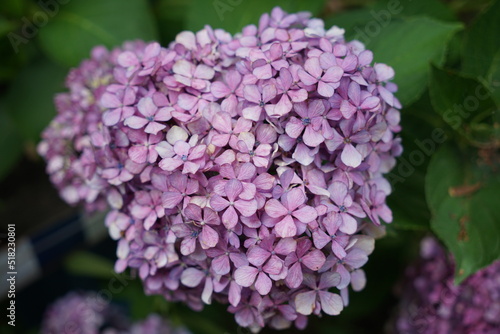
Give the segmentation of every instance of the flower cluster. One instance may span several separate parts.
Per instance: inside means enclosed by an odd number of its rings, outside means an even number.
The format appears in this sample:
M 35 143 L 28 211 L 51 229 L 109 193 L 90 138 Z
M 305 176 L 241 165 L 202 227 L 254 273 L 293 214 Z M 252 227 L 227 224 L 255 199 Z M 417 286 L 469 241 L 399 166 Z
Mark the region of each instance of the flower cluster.
M 84 293 L 71 292 L 54 302 L 45 312 L 41 332 L 43 334 L 69 334 L 73 333 L 90 334 L 189 334 L 189 331 L 182 328 L 175 328 L 155 313 L 150 315 L 144 320 L 136 323 L 131 323 L 118 308 L 110 304 L 96 294 L 88 292 Z
M 304 328 L 309 314 L 338 315 L 348 302 L 347 289 L 361 290 L 366 282 L 362 268 L 374 246 L 374 237 L 382 233 L 381 220 L 391 223 L 392 215 L 384 200 L 392 190 L 384 175 L 395 166 L 395 157 L 401 153 L 399 117 L 400 103 L 393 94 L 398 89 L 390 80 L 394 75 L 393 68 L 383 64 L 372 64 L 373 54 L 358 41 L 346 42 L 339 27 L 324 30 L 323 20 L 310 18 L 308 13 L 288 14 L 276 7 L 270 15 L 264 13 L 257 26 L 251 24 L 235 37 L 224 31 L 208 27 L 196 33 L 184 31 L 166 49 L 157 43 L 132 43 L 108 53 L 100 48 L 95 49 L 91 58 L 70 74 L 67 85 L 71 92 L 57 96 L 58 116 L 45 132 L 38 151 L 48 160 L 48 172 L 64 198 L 70 203 L 85 202 L 90 210 L 111 206 L 106 221 L 111 237 L 118 240 L 116 271 L 123 272 L 127 267 L 137 271 L 148 294 L 160 294 L 170 300 L 183 301 L 196 310 L 215 299 L 228 304 L 239 325 L 257 330 L 267 324 L 275 328 L 286 328 L 294 322 L 297 327 Z
M 454 261 L 433 237 L 426 237 L 421 244 L 421 258 L 419 262 L 407 269 L 406 279 L 395 325 L 397 333 L 422 333 L 427 334 L 450 333 L 478 333 L 491 334 L 500 332 L 500 260 L 472 275 L 458 286 L 454 284 Z

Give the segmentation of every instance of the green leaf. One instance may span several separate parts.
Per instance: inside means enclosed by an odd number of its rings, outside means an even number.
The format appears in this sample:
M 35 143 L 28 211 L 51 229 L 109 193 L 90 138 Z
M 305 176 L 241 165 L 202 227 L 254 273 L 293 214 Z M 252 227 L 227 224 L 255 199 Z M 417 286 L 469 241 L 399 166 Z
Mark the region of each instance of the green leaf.
M 419 16 L 424 15 L 432 17 L 439 20 L 450 21 L 456 20 L 454 13 L 442 1 L 436 0 L 421 0 L 417 1 L 411 0 L 383 0 L 375 2 L 374 11 L 374 17 L 383 19 L 384 15 L 389 15 L 403 17 Z
M 108 279 L 114 276 L 113 264 L 110 260 L 95 254 L 83 251 L 79 251 L 72 254 L 66 258 L 65 263 L 65 268 L 71 273 L 76 275 L 85 276 L 96 278 L 101 278 Z
M 487 75 L 490 69 L 493 60 L 500 50 L 500 38 L 498 38 L 498 31 L 500 31 L 500 1 L 493 1 L 491 5 L 484 11 L 470 27 L 466 30 L 463 47 L 463 55 L 462 70 L 466 73 L 478 77 Z
M 194 31 L 202 29 L 205 25 L 209 25 L 215 28 L 222 28 L 233 34 L 239 31 L 245 26 L 249 24 L 253 24 L 257 25 L 261 14 L 268 13 L 276 6 L 280 6 L 284 10 L 290 13 L 301 11 L 311 11 L 313 15 L 318 14 L 325 4 L 325 0 L 254 0 L 250 1 L 246 0 L 192 0 L 192 4 L 188 13 L 187 24 L 187 29 Z
M 9 90 L 7 97 L 7 104 L 10 114 L 12 120 L 16 125 L 24 139 L 33 142 L 38 142 L 41 132 L 48 124 L 55 114 L 55 108 L 53 104 L 54 94 L 64 89 L 63 82 L 67 71 L 47 60 L 43 60 L 26 67 L 17 75 Z
M 347 40 L 356 39 L 359 32 L 363 30 L 370 21 L 374 21 L 378 26 L 378 22 L 374 18 L 372 14 L 372 8 L 370 7 L 346 11 L 335 14 L 325 19 L 325 28 L 328 29 L 335 25 L 345 30 L 345 36 Z
M 104 45 L 110 48 L 118 45 L 127 40 L 143 39 L 147 41 L 157 39 L 156 25 L 146 0 L 129 0 L 125 1 L 117 0 L 87 0 L 85 1 L 72 1 L 65 5 L 61 5 L 60 10 L 39 33 L 39 40 L 44 51 L 51 57 L 66 66 L 75 66 L 80 63 L 82 59 L 88 58 L 91 49 L 97 45 Z
M 2 102 L 0 105 L 0 150 L 1 154 L 0 165 L 0 180 L 4 178 L 6 175 L 19 160 L 22 154 L 23 147 L 21 138 L 17 131 L 17 129 L 12 122 L 8 114 L 6 113 Z
M 404 148 L 403 155 L 399 157 L 396 166 L 387 176 L 394 192 L 388 197 L 387 202 L 393 213 L 393 222 L 391 226 L 399 230 L 420 230 L 424 231 L 430 229 L 429 223 L 431 215 L 426 202 L 424 184 L 426 170 L 431 157 L 442 143 L 447 139 L 443 130 L 435 127 L 426 119 L 424 111 L 431 109 L 428 94 L 424 94 L 417 102 L 404 109 L 401 119 L 401 125 L 403 130 L 400 134 Z
M 489 112 L 495 107 L 495 103 L 492 98 L 491 93 L 483 84 L 474 78 L 466 77 L 458 73 L 432 66 L 429 86 L 431 99 L 434 110 L 443 117 L 444 121 L 455 130 L 461 129 L 462 125 L 468 123 L 477 115 L 484 112 Z
M 455 282 L 459 283 L 474 272 L 500 258 L 500 212 L 498 208 L 498 195 L 500 191 L 500 177 L 483 166 L 477 165 L 477 160 L 448 146 L 443 146 L 433 157 L 429 166 L 426 178 L 426 195 L 427 201 L 433 215 L 430 225 L 438 237 L 442 239 L 455 258 L 456 264 Z
M 160 38 L 162 45 L 167 45 L 174 40 L 177 34 L 185 29 L 186 24 L 187 14 L 192 6 L 192 0 L 158 0 L 154 2 L 154 12 L 157 18 Z
M 443 64 L 445 57 L 446 43 L 462 26 L 457 23 L 446 23 L 426 17 L 422 17 L 403 21 L 395 21 L 380 29 L 378 34 L 373 34 L 362 33 L 358 36 L 361 41 L 367 42 L 367 47 L 373 51 L 375 62 L 381 62 L 393 67 L 396 73 L 394 81 L 399 85 L 397 96 L 403 104 L 407 105 L 416 100 L 424 91 L 427 85 L 431 62 L 438 64 Z

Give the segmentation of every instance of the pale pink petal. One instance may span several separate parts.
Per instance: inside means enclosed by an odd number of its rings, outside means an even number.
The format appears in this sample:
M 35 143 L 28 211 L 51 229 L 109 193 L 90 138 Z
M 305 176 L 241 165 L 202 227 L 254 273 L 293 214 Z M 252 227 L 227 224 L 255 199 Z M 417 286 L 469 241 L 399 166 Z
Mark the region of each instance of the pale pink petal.
M 295 211 L 291 214 L 300 221 L 304 223 L 308 223 L 313 221 L 318 217 L 317 212 L 313 207 L 307 206 L 305 206 Z
M 287 214 L 288 210 L 288 209 L 283 206 L 278 200 L 274 199 L 270 199 L 266 204 L 265 206 L 265 210 L 268 215 L 273 218 L 278 218 L 283 216 Z
M 219 238 L 219 236 L 217 232 L 211 227 L 207 225 L 204 225 L 200 236 L 200 243 L 203 249 L 213 248 L 217 245 Z
M 363 159 L 360 153 L 356 150 L 352 144 L 346 144 L 341 154 L 341 158 L 342 162 L 348 166 L 353 168 L 358 167 L 361 163 L 362 159 Z
M 238 215 L 233 206 L 229 206 L 223 214 L 222 217 L 222 222 L 227 229 L 232 229 L 237 224 L 239 219 Z
M 255 281 L 255 279 L 258 273 L 258 269 L 254 267 L 250 266 L 243 266 L 239 268 L 234 272 L 234 276 L 235 282 L 244 287 L 250 287 Z
M 337 294 L 332 293 L 325 291 L 319 291 L 318 295 L 320 300 L 322 309 L 326 314 L 331 315 L 338 315 L 343 309 L 343 305 L 342 298 Z
M 146 119 L 142 117 L 136 116 L 134 115 L 125 119 L 124 124 L 125 125 L 131 128 L 135 129 L 139 129 L 143 127 L 150 122 Z
M 285 281 L 288 287 L 294 289 L 298 287 L 299 287 L 303 280 L 302 268 L 299 262 L 297 262 L 289 268 L 287 278 L 286 276 Z
M 279 222 L 274 226 L 277 235 L 283 238 L 296 236 L 297 232 L 297 229 L 295 224 L 291 216 L 287 215 Z
M 200 270 L 190 267 L 192 268 L 188 268 L 183 271 L 180 279 L 182 284 L 188 287 L 195 287 L 199 285 L 205 276 L 205 274 Z
M 326 258 L 324 254 L 319 250 L 315 249 L 310 252 L 304 256 L 302 258 L 302 262 L 305 266 L 314 271 L 316 271 L 320 269 L 324 264 L 326 260 Z
M 312 313 L 315 306 L 316 300 L 316 291 L 309 291 L 307 292 L 299 293 L 295 298 L 295 304 L 297 312 L 304 315 L 309 315 Z
M 267 295 L 270 291 L 272 286 L 272 282 L 270 278 L 263 272 L 259 272 L 257 279 L 255 282 L 255 288 L 262 296 Z

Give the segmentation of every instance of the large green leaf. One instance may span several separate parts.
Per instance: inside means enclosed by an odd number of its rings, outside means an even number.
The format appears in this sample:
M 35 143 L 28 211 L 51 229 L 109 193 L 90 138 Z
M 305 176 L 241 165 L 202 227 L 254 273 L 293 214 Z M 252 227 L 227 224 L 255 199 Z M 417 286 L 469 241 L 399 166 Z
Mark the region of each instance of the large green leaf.
M 192 0 L 155 0 L 153 3 L 154 13 L 156 16 L 158 23 L 161 45 L 167 45 L 174 40 L 176 35 L 180 32 L 185 29 L 187 16 L 188 12 L 192 5 Z
M 62 64 L 69 66 L 74 66 L 80 63 L 82 59 L 88 58 L 91 48 L 97 45 L 104 45 L 108 47 L 116 46 L 127 40 L 143 39 L 147 41 L 154 40 L 158 37 L 154 20 L 146 0 L 129 0 L 125 1 L 117 0 L 74 0 L 65 5 L 61 5 L 60 10 L 39 33 L 39 37 L 42 48 L 50 56 Z
M 79 251 L 68 256 L 65 260 L 65 266 L 66 270 L 71 273 L 76 275 L 96 278 L 111 279 L 115 274 L 113 268 L 113 263 L 108 259 L 98 255 L 89 252 Z
M 500 1 L 497 0 L 492 2 L 491 6 L 481 14 L 478 18 L 466 31 L 464 40 L 462 70 L 466 73 L 476 76 L 486 76 L 490 69 L 492 63 L 500 49 L 500 38 L 498 38 L 498 31 L 500 31 Z
M 222 28 L 231 33 L 235 33 L 241 30 L 245 25 L 252 24 L 257 25 L 260 17 L 263 13 L 270 12 L 274 6 L 279 6 L 284 10 L 291 13 L 301 11 L 309 11 L 317 15 L 324 6 L 325 0 L 254 0 L 250 1 L 246 0 L 216 0 L 212 1 L 200 0 L 193 0 L 188 14 L 187 25 L 187 29 L 195 31 L 202 29 L 206 24 L 210 25 L 214 28 Z
M 41 131 L 45 128 L 55 114 L 55 109 L 53 103 L 54 94 L 65 89 L 63 85 L 66 70 L 46 60 L 42 60 L 26 67 L 18 74 L 11 86 L 7 96 L 7 105 L 12 120 L 18 128 L 21 135 L 27 140 L 34 142 L 39 140 Z
M 375 3 L 373 10 L 373 17 L 381 21 L 388 15 L 406 17 L 426 15 L 440 20 L 451 21 L 456 20 L 454 13 L 450 10 L 449 6 L 446 6 L 442 1 L 436 0 L 421 0 L 417 1 L 411 0 L 382 0 Z
M 443 64 L 447 41 L 462 27 L 457 23 L 446 23 L 426 17 L 412 19 L 397 21 L 393 21 L 385 27 L 379 27 L 379 34 L 374 34 L 375 30 L 369 34 L 365 32 L 360 34 L 360 40 L 367 42 L 367 47 L 373 51 L 375 62 L 385 63 L 393 67 L 396 73 L 394 81 L 399 85 L 398 99 L 406 106 L 420 97 L 427 85 L 431 62 L 438 64 Z
M 479 269 L 488 265 L 500 257 L 500 212 L 498 208 L 498 195 L 500 191 L 500 177 L 483 166 L 477 165 L 477 160 L 448 146 L 443 146 L 433 157 L 429 166 L 426 178 L 426 198 L 433 214 L 431 226 L 434 231 L 444 242 L 455 258 L 456 264 L 455 282 L 459 283 Z
M 464 76 L 458 73 L 432 66 L 429 85 L 431 100 L 435 111 L 441 115 L 445 121 L 455 130 L 461 129 L 462 124 L 470 123 L 477 116 L 484 113 L 491 113 L 491 109 L 495 108 L 495 103 L 492 98 L 492 92 L 476 79 Z

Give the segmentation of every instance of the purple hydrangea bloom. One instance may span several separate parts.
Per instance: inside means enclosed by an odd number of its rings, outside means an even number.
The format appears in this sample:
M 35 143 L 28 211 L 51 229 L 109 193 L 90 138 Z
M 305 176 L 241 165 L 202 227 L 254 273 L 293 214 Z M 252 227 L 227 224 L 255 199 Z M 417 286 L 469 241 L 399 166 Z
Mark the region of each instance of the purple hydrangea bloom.
M 70 204 L 85 203 L 89 210 L 112 209 L 105 220 L 111 237 L 118 241 L 116 271 L 138 271 L 147 294 L 159 294 L 172 301 L 182 301 L 197 311 L 213 300 L 228 304 L 239 325 L 256 330 L 267 325 L 281 329 L 293 325 L 304 329 L 309 313 L 337 315 L 347 305 L 349 285 L 356 291 L 363 288 L 366 278 L 362 268 L 373 249 L 373 236 L 383 234 L 382 220 L 390 224 L 392 215 L 384 200 L 392 191 L 383 176 L 394 167 L 395 157 L 401 153 L 399 102 L 394 95 L 398 87 L 389 81 L 395 74 L 386 64 L 372 64 L 373 54 L 357 41 L 345 42 L 342 29 L 335 27 L 325 31 L 323 20 L 311 18 L 309 13 L 289 14 L 278 8 L 261 17 L 258 26 L 250 25 L 234 36 L 208 26 L 196 33 L 183 31 L 167 48 L 155 43 L 130 42 L 110 52 L 99 47 L 94 50 L 91 58 L 70 73 L 67 82 L 68 92 L 56 96 L 57 117 L 44 132 L 38 151 L 47 160 L 47 171 L 64 199 Z
M 397 333 L 418 333 L 429 334 L 452 333 L 478 333 L 491 334 L 500 332 L 500 260 L 494 263 L 470 276 L 459 285 L 454 285 L 454 262 L 452 256 L 432 237 L 425 237 L 421 243 L 420 258 L 418 262 L 407 268 L 405 282 L 401 290 L 402 294 L 395 321 L 391 325 L 391 329 Z

